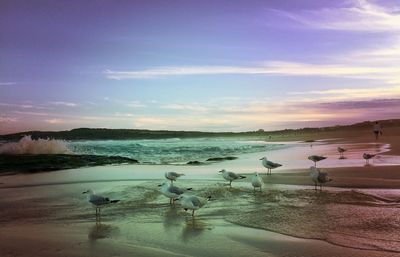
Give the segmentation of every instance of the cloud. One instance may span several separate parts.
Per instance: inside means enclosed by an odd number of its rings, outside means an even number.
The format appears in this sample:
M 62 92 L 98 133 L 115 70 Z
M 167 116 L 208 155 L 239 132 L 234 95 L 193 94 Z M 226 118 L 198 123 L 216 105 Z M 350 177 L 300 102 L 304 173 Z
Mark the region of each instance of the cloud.
M 147 107 L 147 105 L 142 103 L 139 101 L 132 101 L 126 104 L 126 106 L 133 108 L 142 108 Z
M 0 86 L 8 86 L 15 85 L 18 83 L 14 82 L 0 82 Z
M 314 99 L 319 102 L 326 101 L 353 100 L 367 99 L 390 98 L 400 97 L 400 86 L 391 86 L 387 87 L 361 88 L 346 88 L 336 89 L 320 90 L 304 91 L 292 92 L 288 92 L 288 95 L 297 96 L 306 96 L 310 100 Z
M 18 119 L 14 117 L 2 116 L 0 116 L 0 122 L 3 123 L 13 123 L 18 121 Z
M 293 13 L 280 10 L 274 10 L 268 9 L 268 11 L 272 12 L 296 22 L 309 28 L 329 30 L 355 31 L 378 32 L 394 32 L 399 33 L 400 16 L 399 5 L 386 8 L 372 3 L 366 0 L 352 0 L 350 6 L 326 8 L 315 10 L 309 10 L 301 11 L 297 13 Z
M 172 67 L 157 68 L 144 70 L 130 71 L 108 71 L 106 74 L 108 78 L 121 80 L 128 79 L 153 78 L 169 76 L 207 75 L 239 74 L 262 75 L 298 76 L 342 77 L 364 79 L 374 79 L 387 81 L 387 83 L 395 81 L 400 73 L 400 65 L 388 65 L 384 66 L 378 65 L 366 65 L 349 63 L 344 60 L 342 63 L 330 64 L 321 64 L 301 63 L 280 61 L 270 62 L 264 62 L 262 66 L 244 67 L 222 66 Z
M 64 120 L 60 119 L 47 119 L 44 121 L 50 124 L 60 124 L 64 123 Z
M 36 116 L 49 116 L 49 113 L 39 112 L 32 112 L 18 111 L 14 111 L 14 113 L 23 115 Z
M 206 107 L 198 104 L 179 104 L 173 103 L 175 104 L 171 104 L 161 105 L 160 108 L 162 109 L 166 109 L 182 111 L 191 111 L 204 112 L 209 110 L 210 109 Z
M 42 106 L 38 106 L 30 104 L 18 104 L 2 103 L 0 101 L 0 106 L 11 107 L 15 108 L 28 109 L 49 109 L 47 108 Z
M 76 107 L 77 105 L 76 103 L 68 102 L 58 101 L 54 101 L 56 102 L 50 102 L 50 104 L 57 106 L 63 106 L 72 107 Z

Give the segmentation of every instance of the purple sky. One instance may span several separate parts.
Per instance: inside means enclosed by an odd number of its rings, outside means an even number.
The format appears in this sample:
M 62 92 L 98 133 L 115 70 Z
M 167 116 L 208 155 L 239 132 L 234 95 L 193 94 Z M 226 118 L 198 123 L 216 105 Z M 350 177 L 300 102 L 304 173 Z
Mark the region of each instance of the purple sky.
M 395 0 L 297 1 L 187 1 L 33 1 L 3 0 L 0 4 L 0 134 L 30 130 L 60 130 L 81 127 L 134 128 L 222 131 L 266 130 L 310 126 L 345 124 L 366 120 L 400 118 L 400 2 Z

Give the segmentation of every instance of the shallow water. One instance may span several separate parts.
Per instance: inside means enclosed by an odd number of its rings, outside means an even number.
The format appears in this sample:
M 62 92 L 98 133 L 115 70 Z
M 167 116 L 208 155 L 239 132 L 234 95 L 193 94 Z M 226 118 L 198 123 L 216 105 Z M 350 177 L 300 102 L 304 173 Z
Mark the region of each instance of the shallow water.
M 29 226 L 44 224 L 53 224 L 60 231 L 77 226 L 87 237 L 87 242 L 95 247 L 104 240 L 120 244 L 133 244 L 189 256 L 269 256 L 321 256 L 341 256 L 345 253 L 354 256 L 391 256 L 400 252 L 399 224 L 400 210 L 400 190 L 351 190 L 339 189 L 317 193 L 307 187 L 273 187 L 254 193 L 249 184 L 236 182 L 231 189 L 222 181 L 210 181 L 188 180 L 175 182 L 178 186 L 193 187 L 193 194 L 204 196 L 212 195 L 212 200 L 205 207 L 197 211 L 194 219 L 176 203 L 173 207 L 167 203 L 170 201 L 158 192 L 158 181 L 137 181 L 57 185 L 23 188 L 0 189 L 4 197 L 0 202 L 0 223 L 4 225 Z M 102 209 L 101 223 L 96 223 L 93 209 L 80 192 L 91 187 L 101 194 L 121 202 Z M 310 240 L 305 239 L 318 239 L 324 242 Z M 274 231 L 281 234 L 272 233 L 267 231 Z
M 128 165 L 85 168 L 40 174 L 5 176 L 1 177 L 0 221 L 2 225 L 30 226 L 47 224 L 54 224 L 58 234 L 63 232 L 63 227 L 74 227 L 86 235 L 88 244 L 96 248 L 104 241 L 118 243 L 141 245 L 154 249 L 161 249 L 186 256 L 250 256 L 303 256 L 398 256 L 400 252 L 400 240 L 398 232 L 400 228 L 400 190 L 373 189 L 348 189 L 334 188 L 318 193 L 308 186 L 269 185 L 260 193 L 255 193 L 248 182 L 234 182 L 231 190 L 217 173 L 222 167 L 240 172 L 264 171 L 258 159 L 266 154 L 273 161 L 281 162 L 284 166 L 272 172 L 283 172 L 292 168 L 308 168 L 312 163 L 305 158 L 311 154 L 324 154 L 329 158 L 319 163 L 318 167 L 352 166 L 364 166 L 364 161 L 360 157 L 364 151 L 381 153 L 387 150 L 388 145 L 374 144 L 360 144 L 348 145 L 347 159 L 339 159 L 336 150 L 337 145 L 316 144 L 312 147 L 303 143 L 294 143 L 291 147 L 260 153 L 243 154 L 236 160 L 201 166 L 167 165 Z M 165 171 L 182 171 L 187 175 L 175 183 L 179 186 L 194 187 L 193 193 L 202 196 L 212 196 L 212 201 L 196 213 L 195 221 L 178 205 L 170 207 L 167 199 L 157 191 Z M 101 224 L 96 224 L 93 209 L 87 202 L 81 192 L 89 188 L 121 202 L 103 209 Z M 373 160 L 372 165 L 395 165 L 398 157 L 384 157 Z

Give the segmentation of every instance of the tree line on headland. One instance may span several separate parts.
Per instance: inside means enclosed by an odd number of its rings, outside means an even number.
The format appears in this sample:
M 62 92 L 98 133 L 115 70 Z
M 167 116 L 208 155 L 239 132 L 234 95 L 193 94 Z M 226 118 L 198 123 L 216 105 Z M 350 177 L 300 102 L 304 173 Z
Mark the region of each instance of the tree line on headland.
M 190 131 L 149 130 L 141 129 L 118 129 L 96 128 L 79 128 L 66 131 L 30 131 L 4 135 L 0 135 L 0 140 L 16 141 L 29 134 L 33 139 L 44 138 L 71 140 L 111 140 L 156 139 L 181 138 L 221 137 L 250 137 L 265 138 L 277 136 L 281 137 L 305 134 L 355 129 L 361 130 L 370 129 L 375 121 L 366 121 L 350 125 L 339 125 L 327 127 L 315 128 L 311 128 L 289 129 L 273 131 L 264 131 L 262 128 L 256 131 L 238 132 L 212 132 Z M 387 120 L 379 121 L 384 128 L 393 127 L 400 127 L 400 119 L 395 120 Z

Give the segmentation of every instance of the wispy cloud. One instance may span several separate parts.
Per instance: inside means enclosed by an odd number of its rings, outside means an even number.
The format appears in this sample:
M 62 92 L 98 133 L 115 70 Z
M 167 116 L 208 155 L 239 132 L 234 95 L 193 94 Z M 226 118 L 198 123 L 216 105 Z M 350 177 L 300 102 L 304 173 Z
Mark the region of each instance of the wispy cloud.
M 18 83 L 14 82 L 0 82 L 0 86 L 8 86 L 15 85 Z
M 288 92 L 288 95 L 297 96 L 305 96 L 311 99 L 315 99 L 318 101 L 327 101 L 350 100 L 368 99 L 389 98 L 393 98 L 400 97 L 400 86 L 391 86 L 387 87 L 363 88 L 344 88 L 338 89 L 318 90 L 306 91 Z
M 133 108 L 142 108 L 147 107 L 147 105 L 139 101 L 131 101 L 127 103 L 126 106 Z
M 45 122 L 51 124 L 60 124 L 64 123 L 64 120 L 60 119 L 46 119 Z
M 56 101 L 52 102 L 49 103 L 56 106 L 76 107 L 77 105 L 77 104 L 72 102 Z
M 39 112 L 33 112 L 17 111 L 12 112 L 14 113 L 24 115 L 33 116 L 31 115 L 36 116 L 49 116 L 49 113 Z
M 13 117 L 4 116 L 0 116 L 0 122 L 3 123 L 10 123 L 17 122 L 18 120 L 17 118 Z
M 209 110 L 208 108 L 202 105 L 198 104 L 179 104 L 173 103 L 175 104 L 171 104 L 161 105 L 160 108 L 163 109 L 167 109 L 181 111 L 191 111 L 204 112 Z
M 393 6 L 389 9 L 366 0 L 354 0 L 350 2 L 350 6 L 342 7 L 334 7 L 315 10 L 307 10 L 295 13 L 278 10 L 269 10 L 294 21 L 300 24 L 310 28 L 332 30 L 365 31 L 377 32 L 381 31 L 385 32 L 390 31 L 399 33 L 400 15 L 400 5 Z
M 18 104 L 2 103 L 0 101 L 0 106 L 16 108 L 25 109 L 39 109 L 41 110 L 48 109 L 47 107 L 34 105 L 32 104 Z
M 260 66 L 247 67 L 219 66 L 178 67 L 170 67 L 133 71 L 107 71 L 106 76 L 111 79 L 116 79 L 121 80 L 128 79 L 153 78 L 169 76 L 207 75 L 240 74 L 280 75 L 285 76 L 310 76 L 333 77 L 340 77 L 384 80 L 389 82 L 395 80 L 400 72 L 400 66 L 389 66 L 367 65 L 348 63 L 324 64 L 315 64 L 277 61 L 275 62 L 266 62 Z

